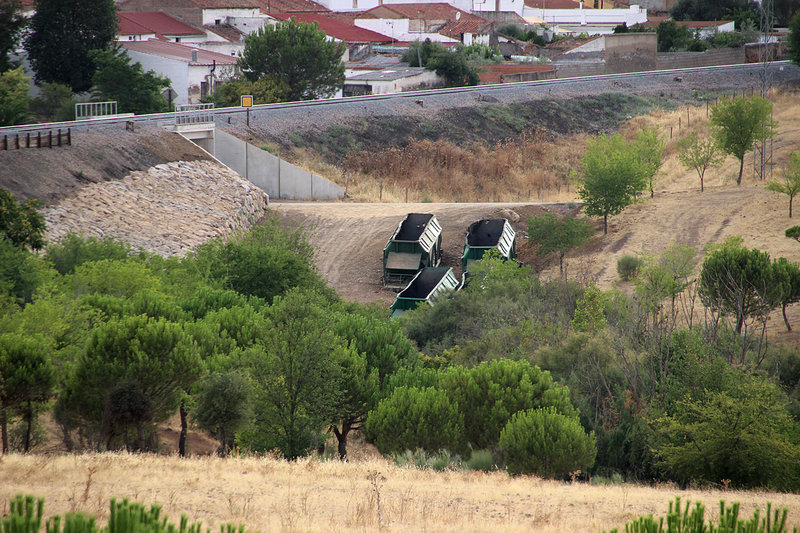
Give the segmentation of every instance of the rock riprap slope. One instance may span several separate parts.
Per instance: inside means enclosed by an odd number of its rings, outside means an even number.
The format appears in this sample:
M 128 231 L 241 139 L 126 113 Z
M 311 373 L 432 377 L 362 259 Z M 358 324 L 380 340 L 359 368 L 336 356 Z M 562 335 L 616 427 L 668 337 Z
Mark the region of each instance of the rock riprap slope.
M 134 171 L 121 180 L 86 185 L 76 194 L 42 210 L 47 224 L 47 241 L 58 241 L 69 232 L 101 238 L 108 236 L 130 243 L 134 248 L 165 256 L 182 256 L 197 246 L 213 238 L 226 235 L 240 229 L 249 229 L 265 212 L 268 198 L 264 192 L 240 177 L 237 173 L 214 161 L 192 161 L 161 164 L 144 171 Z

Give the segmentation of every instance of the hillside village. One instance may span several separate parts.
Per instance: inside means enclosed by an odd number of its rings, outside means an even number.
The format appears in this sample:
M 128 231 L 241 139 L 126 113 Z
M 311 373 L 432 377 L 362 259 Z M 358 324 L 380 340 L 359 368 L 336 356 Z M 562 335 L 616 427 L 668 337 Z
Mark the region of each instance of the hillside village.
M 795 0 L 732 7 L 720 13 L 706 0 L 648 0 L 636 6 L 610 0 L 517 0 L 422 2 L 391 0 L 99 0 L 91 15 L 84 0 L 0 0 L 0 29 L 13 28 L 0 43 L 0 503 L 6 533 L 168 533 L 300 531 L 657 531 L 661 520 L 680 530 L 800 531 L 800 229 L 791 205 L 800 187 L 800 15 Z M 82 31 L 103 41 L 101 48 L 71 48 Z M 75 53 L 53 63 L 53 34 Z M 61 30 L 99 21 L 93 31 Z M 710 20 L 690 20 L 703 9 Z

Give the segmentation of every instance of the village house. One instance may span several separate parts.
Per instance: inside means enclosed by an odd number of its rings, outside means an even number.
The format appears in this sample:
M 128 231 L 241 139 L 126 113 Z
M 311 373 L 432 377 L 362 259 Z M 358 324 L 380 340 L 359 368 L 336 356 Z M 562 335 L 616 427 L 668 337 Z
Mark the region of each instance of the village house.
M 393 42 L 407 43 L 415 41 L 423 41 L 427 39 L 445 44 L 461 43 L 468 45 L 477 42 L 488 44 L 494 27 L 493 23 L 473 14 L 458 9 L 448 3 L 431 3 L 385 4 L 371 9 L 356 16 L 354 21 L 356 25 L 391 37 Z
M 177 95 L 172 103 L 183 104 L 199 103 L 202 97 L 212 94 L 216 83 L 232 76 L 236 67 L 237 59 L 232 56 L 209 51 L 178 43 L 154 39 L 146 41 L 120 41 L 121 45 L 127 52 L 132 61 L 139 62 L 146 71 L 150 70 L 171 80 L 171 86 Z

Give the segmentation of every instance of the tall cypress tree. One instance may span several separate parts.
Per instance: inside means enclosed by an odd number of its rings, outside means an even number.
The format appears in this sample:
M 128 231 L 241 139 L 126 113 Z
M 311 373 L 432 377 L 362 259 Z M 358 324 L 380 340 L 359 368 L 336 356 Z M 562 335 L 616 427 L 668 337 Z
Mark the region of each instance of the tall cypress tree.
M 92 86 L 92 76 L 97 68 L 89 56 L 89 50 L 108 50 L 115 37 L 117 29 L 116 7 L 113 0 L 38 0 L 36 13 L 31 20 L 30 25 L 31 33 L 24 43 L 34 70 L 37 84 L 45 82 L 56 82 L 68 85 L 76 92 L 86 91 Z

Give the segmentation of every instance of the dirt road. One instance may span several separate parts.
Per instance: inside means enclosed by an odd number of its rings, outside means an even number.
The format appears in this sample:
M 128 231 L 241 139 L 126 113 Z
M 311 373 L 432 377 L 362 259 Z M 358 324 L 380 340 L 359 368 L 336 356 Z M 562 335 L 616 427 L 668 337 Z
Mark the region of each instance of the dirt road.
M 800 261 L 800 244 L 784 236 L 784 230 L 796 221 L 788 218 L 787 197 L 766 191 L 759 182 L 739 187 L 709 188 L 705 191 L 661 192 L 628 208 L 620 215 L 610 218 L 608 235 L 603 236 L 601 228 L 591 244 L 583 250 L 568 257 L 570 276 L 595 280 L 604 290 L 619 282 L 616 267 L 617 258 L 625 254 L 660 254 L 672 241 L 695 247 L 700 253 L 706 244 L 720 242 L 730 236 L 741 236 L 746 246 L 767 251 L 774 257 L 784 257 L 795 262 Z M 443 266 L 451 266 L 460 277 L 460 260 L 465 230 L 470 223 L 481 218 L 505 217 L 512 221 L 518 232 L 518 248 L 525 257 L 526 238 L 524 230 L 527 217 L 540 212 L 544 208 L 564 212 L 567 205 L 513 204 L 463 204 L 441 203 L 401 204 L 365 204 L 275 203 L 271 205 L 290 225 L 302 225 L 308 228 L 311 242 L 317 250 L 316 260 L 319 270 L 344 299 L 365 303 L 393 301 L 395 293 L 381 288 L 382 249 L 398 224 L 408 212 L 434 212 L 443 227 Z M 557 262 L 536 264 L 541 276 L 547 278 L 557 276 Z M 800 323 L 800 310 L 790 309 L 790 320 Z M 772 321 L 772 328 L 781 329 L 782 321 L 777 315 Z
M 405 204 L 292 203 L 271 203 L 272 207 L 291 225 L 302 225 L 308 229 L 311 242 L 316 250 L 316 259 L 319 270 L 344 299 L 365 303 L 377 301 L 391 303 L 396 293 L 382 289 L 382 251 L 387 241 L 408 212 L 434 213 L 443 227 L 443 266 L 453 267 L 459 279 L 461 274 L 460 262 L 465 232 L 470 223 L 483 218 L 508 218 L 521 236 L 527 216 L 541 211 L 542 207 L 525 204 L 410 203 Z M 547 206 L 556 210 L 565 209 L 561 204 Z

